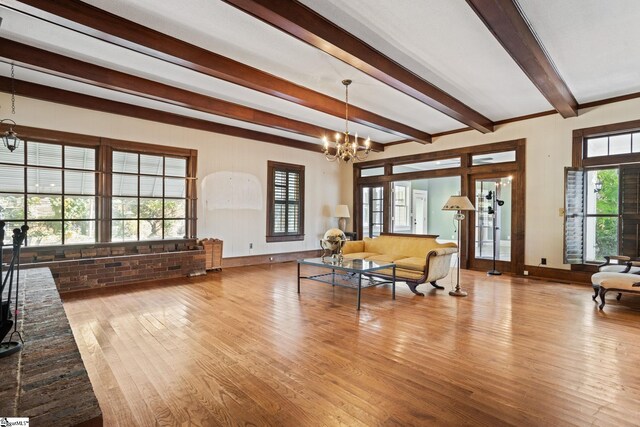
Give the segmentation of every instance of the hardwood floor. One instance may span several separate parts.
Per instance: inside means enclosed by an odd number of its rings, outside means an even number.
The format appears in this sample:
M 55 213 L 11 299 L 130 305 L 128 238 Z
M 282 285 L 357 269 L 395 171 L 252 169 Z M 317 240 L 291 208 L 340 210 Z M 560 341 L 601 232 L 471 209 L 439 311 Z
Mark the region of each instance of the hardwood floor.
M 507 277 L 488 277 L 482 273 L 463 271 L 461 282 L 470 295 L 459 299 L 422 284 L 426 297 L 414 296 L 404 284 L 397 285 L 397 299 L 392 301 L 390 286 L 365 289 L 362 296 L 362 311 L 356 312 L 356 291 L 303 280 L 301 296 L 296 293 L 296 263 L 228 269 L 201 277 L 66 296 L 64 305 L 104 415 L 105 426 L 202 425 L 267 425 L 290 426 L 325 425 L 492 425 L 638 425 L 640 421 L 640 296 L 624 295 L 620 303 L 611 295 L 603 313 L 591 299 L 591 287 Z M 441 283 L 450 286 L 448 278 Z

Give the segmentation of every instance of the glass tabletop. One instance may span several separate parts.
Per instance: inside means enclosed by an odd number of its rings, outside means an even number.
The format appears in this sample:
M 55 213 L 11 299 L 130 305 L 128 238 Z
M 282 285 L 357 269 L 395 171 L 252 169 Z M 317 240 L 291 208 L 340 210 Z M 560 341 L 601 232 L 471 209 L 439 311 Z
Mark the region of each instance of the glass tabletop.
M 371 261 L 360 259 L 351 259 L 345 258 L 341 261 L 339 261 L 330 257 L 326 257 L 323 261 L 322 258 L 301 259 L 297 260 L 298 264 L 302 264 L 328 268 L 345 271 L 356 272 L 369 272 L 394 267 L 394 263 L 378 261 Z

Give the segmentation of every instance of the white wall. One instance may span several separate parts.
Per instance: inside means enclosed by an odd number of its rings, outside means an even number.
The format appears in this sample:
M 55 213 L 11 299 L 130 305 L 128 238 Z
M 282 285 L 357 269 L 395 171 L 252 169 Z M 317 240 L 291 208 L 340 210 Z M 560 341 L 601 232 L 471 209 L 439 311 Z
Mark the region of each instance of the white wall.
M 473 145 L 484 144 L 523 138 L 527 140 L 526 158 L 526 226 L 525 263 L 529 265 L 538 265 L 541 257 L 547 257 L 548 267 L 569 269 L 568 265 L 563 264 L 563 217 L 559 215 L 559 209 L 564 207 L 564 166 L 571 166 L 572 132 L 575 129 L 640 119 L 640 99 L 625 101 L 582 110 L 578 117 L 566 119 L 557 114 L 507 124 L 498 126 L 493 133 L 485 134 L 475 131 L 469 131 L 436 138 L 432 144 L 422 145 L 415 143 L 403 144 L 390 147 L 382 153 L 371 153 L 369 160 L 437 151 Z
M 337 226 L 337 219 L 331 217 L 336 204 L 351 201 L 351 196 L 343 199 L 341 181 L 345 173 L 338 170 L 348 168 L 325 160 L 318 144 L 318 152 L 296 149 L 250 140 L 77 108 L 20 97 L 16 98 L 16 116 L 10 114 L 10 95 L 0 92 L 0 118 L 12 118 L 20 125 L 119 139 L 165 145 L 171 145 L 198 150 L 198 237 L 216 237 L 224 240 L 224 256 L 228 257 L 315 249 L 319 248 L 319 240 L 327 229 Z M 305 240 L 297 242 L 266 243 L 266 210 L 267 160 L 305 165 Z M 253 175 L 259 185 L 258 192 L 262 199 L 258 208 L 237 208 L 214 209 L 211 191 L 203 191 L 202 185 L 206 176 L 218 172 L 234 172 L 236 179 L 231 180 L 231 195 L 247 188 L 237 174 L 244 174 L 245 179 Z M 249 249 L 249 243 L 253 243 L 253 250 Z
M 205 200 L 200 199 L 198 205 L 198 233 L 200 237 L 218 237 L 225 241 L 225 257 L 255 254 L 285 252 L 317 248 L 319 239 L 326 229 L 337 225 L 337 220 L 331 217 L 335 204 L 348 203 L 353 217 L 353 176 L 351 167 L 328 162 L 319 153 L 282 147 L 270 144 L 70 107 L 21 97 L 17 97 L 17 115 L 12 117 L 9 110 L 10 96 L 0 92 L 0 118 L 11 117 L 22 125 L 121 139 L 197 149 L 199 153 L 198 177 L 200 181 L 209 174 L 221 171 L 240 172 L 254 175 L 260 183 L 263 198 L 266 194 L 266 161 L 273 160 L 306 165 L 306 189 L 305 242 L 266 243 L 266 199 L 262 201 L 263 210 L 205 210 Z M 371 153 L 369 159 L 392 157 L 523 138 L 527 140 L 526 232 L 525 264 L 537 265 L 542 257 L 547 257 L 549 267 L 568 268 L 562 261 L 563 218 L 557 212 L 563 205 L 563 168 L 571 164 L 571 142 L 573 129 L 640 119 L 640 98 L 582 110 L 577 118 L 563 119 L 558 114 L 503 125 L 496 128 L 495 132 L 487 134 L 471 131 L 436 138 L 433 144 L 423 145 L 412 143 L 389 147 L 384 153 Z M 249 243 L 254 243 L 254 250 L 249 252 Z

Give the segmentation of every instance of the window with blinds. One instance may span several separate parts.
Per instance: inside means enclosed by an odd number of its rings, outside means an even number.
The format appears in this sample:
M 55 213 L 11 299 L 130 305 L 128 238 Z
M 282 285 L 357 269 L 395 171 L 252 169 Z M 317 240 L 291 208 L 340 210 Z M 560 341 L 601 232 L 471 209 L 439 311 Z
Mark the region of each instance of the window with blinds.
M 268 197 L 267 242 L 304 240 L 304 166 L 268 161 Z
M 86 243 L 96 242 L 97 235 L 96 182 L 97 184 L 96 152 L 95 148 L 27 141 L 14 151 L 0 150 L 0 219 L 6 222 L 5 244 L 9 243 L 12 235 L 11 230 L 26 223 L 30 227 L 28 235 L 28 245 L 35 246 Z

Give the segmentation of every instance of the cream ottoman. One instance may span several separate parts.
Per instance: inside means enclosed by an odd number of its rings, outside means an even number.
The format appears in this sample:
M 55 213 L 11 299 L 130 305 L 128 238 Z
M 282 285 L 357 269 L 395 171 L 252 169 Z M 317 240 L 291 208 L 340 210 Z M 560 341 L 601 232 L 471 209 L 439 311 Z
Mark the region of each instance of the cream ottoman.
M 622 292 L 636 293 L 640 293 L 640 275 L 636 274 L 609 272 L 600 272 L 592 275 L 592 284 L 595 294 L 591 297 L 595 301 L 597 296 L 600 296 L 601 303 L 598 308 L 603 309 L 605 302 L 605 296 L 608 291 L 617 291 L 618 293 L 616 300 L 620 300 Z

